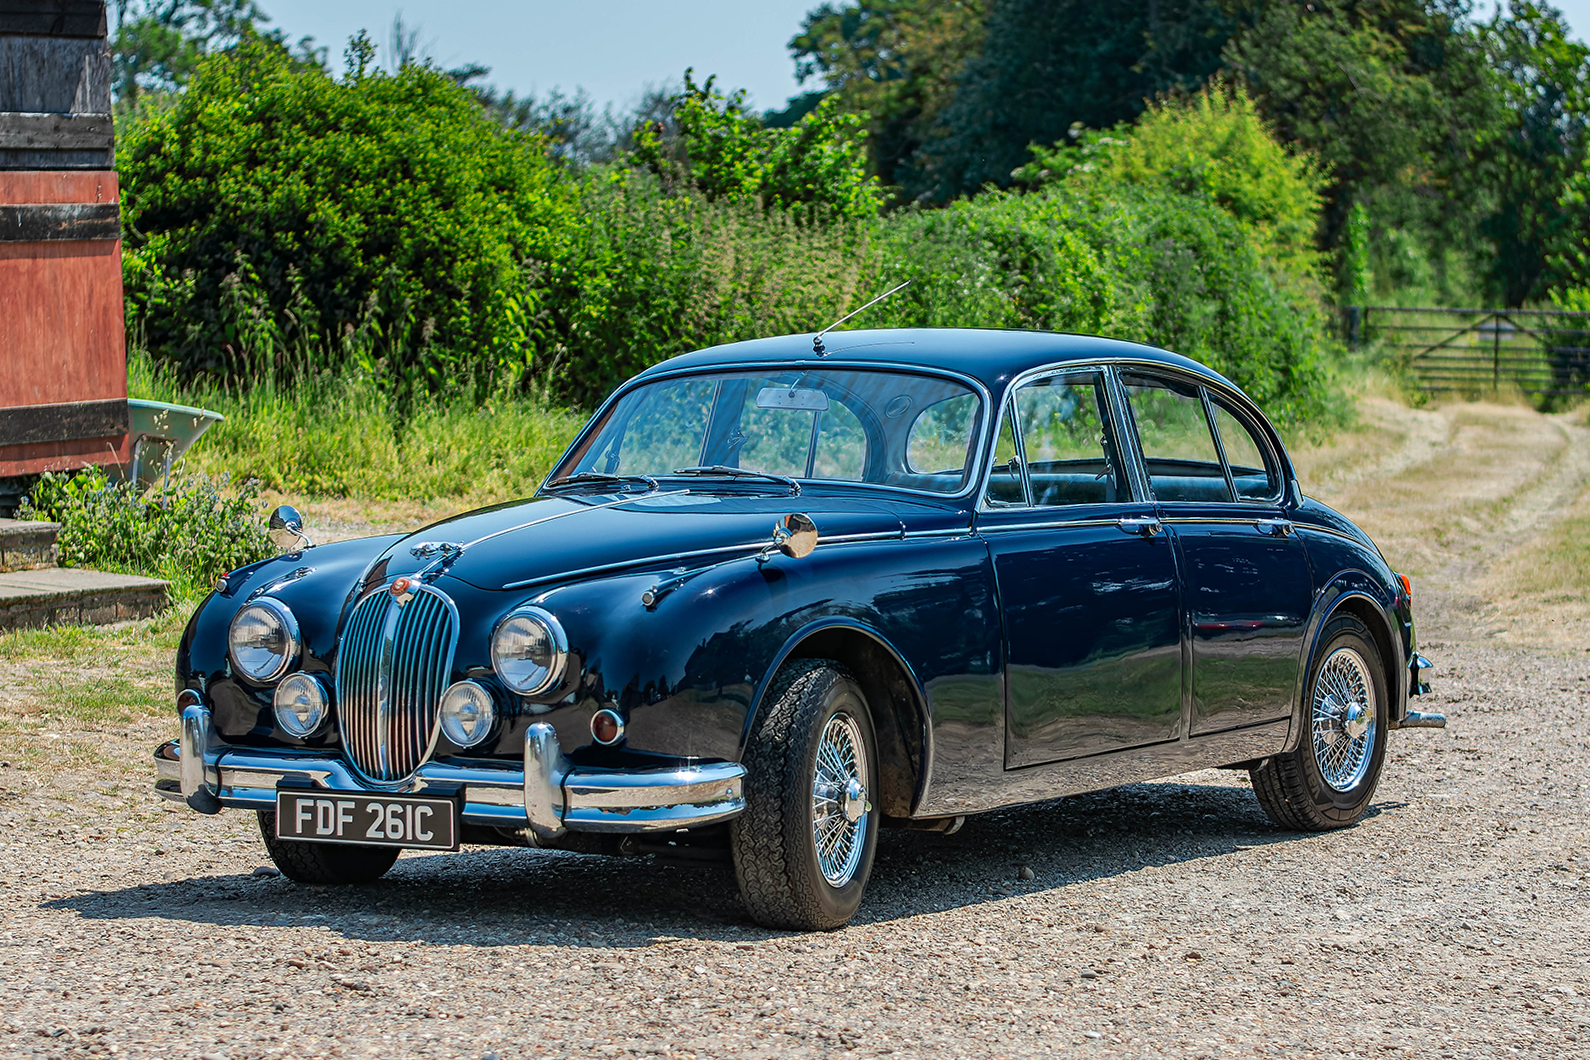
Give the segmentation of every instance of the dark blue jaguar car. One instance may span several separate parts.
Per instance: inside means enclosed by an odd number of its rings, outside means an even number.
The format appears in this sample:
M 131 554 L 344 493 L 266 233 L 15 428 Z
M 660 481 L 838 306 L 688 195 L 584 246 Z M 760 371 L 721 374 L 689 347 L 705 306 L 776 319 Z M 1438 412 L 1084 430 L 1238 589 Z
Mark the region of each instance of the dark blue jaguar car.
M 1441 715 L 1409 709 L 1426 663 L 1415 651 L 1410 586 L 1351 521 L 1302 495 L 1278 433 L 1235 385 L 1190 359 L 1142 345 L 1066 334 L 907 329 L 748 341 L 676 357 L 628 381 L 596 412 L 534 498 L 446 519 L 419 532 L 313 546 L 290 507 L 272 517 L 284 555 L 225 576 L 192 617 L 176 659 L 181 738 L 156 749 L 157 791 L 206 814 L 228 807 L 257 811 L 266 848 L 287 877 L 321 884 L 372 881 L 405 849 L 480 843 L 731 859 L 749 915 L 764 925 L 817 930 L 844 925 L 861 904 L 880 827 L 953 830 L 975 812 L 1217 766 L 1248 769 L 1264 810 L 1285 829 L 1332 829 L 1356 823 L 1374 795 L 1391 729 L 1445 724 Z

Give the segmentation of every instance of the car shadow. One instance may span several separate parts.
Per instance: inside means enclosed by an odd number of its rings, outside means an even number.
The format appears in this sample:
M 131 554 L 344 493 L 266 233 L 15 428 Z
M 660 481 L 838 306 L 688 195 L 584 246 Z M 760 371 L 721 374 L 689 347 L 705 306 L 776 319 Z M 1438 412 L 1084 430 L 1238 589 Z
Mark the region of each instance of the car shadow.
M 98 920 L 152 919 L 223 926 L 326 927 L 351 940 L 485 946 L 548 944 L 600 947 L 642 947 L 684 938 L 745 941 L 784 935 L 754 926 L 741 906 L 729 866 L 682 867 L 653 857 L 612 857 L 510 848 L 474 848 L 451 854 L 404 856 L 379 882 L 350 888 L 301 885 L 275 875 L 210 876 L 75 895 L 41 904 Z M 880 835 L 873 877 L 854 924 L 879 923 L 1039 893 L 1079 889 L 1094 881 L 1167 865 L 1216 858 L 1253 847 L 1308 842 L 1312 835 L 1280 830 L 1265 817 L 1247 787 L 1169 782 L 1139 784 L 979 815 L 954 835 L 889 828 Z M 1385 801 L 1370 808 L 1366 820 L 1402 805 Z

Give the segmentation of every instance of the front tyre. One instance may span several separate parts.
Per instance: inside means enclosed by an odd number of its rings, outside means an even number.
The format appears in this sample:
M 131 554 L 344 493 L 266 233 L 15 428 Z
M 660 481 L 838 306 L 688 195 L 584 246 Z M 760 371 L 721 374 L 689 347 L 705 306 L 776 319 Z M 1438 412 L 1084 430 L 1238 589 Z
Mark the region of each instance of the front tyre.
M 871 870 L 877 841 L 878 813 L 874 805 L 878 768 L 875 733 L 865 699 L 855 679 L 840 664 L 827 660 L 796 660 L 780 671 L 767 695 L 768 707 L 754 730 L 744 758 L 746 811 L 731 822 L 731 850 L 741 896 L 752 918 L 763 927 L 826 931 L 844 926 L 858 909 Z
M 401 851 L 395 847 L 319 843 L 280 839 L 276 835 L 276 815 L 274 811 L 258 811 L 259 826 L 268 854 L 283 875 L 299 883 L 337 885 L 368 883 L 380 878 L 392 867 Z
M 1310 665 L 1304 714 L 1308 727 L 1295 751 L 1271 757 L 1250 772 L 1255 793 L 1268 816 L 1280 827 L 1305 831 L 1323 831 L 1353 825 L 1363 816 L 1375 791 L 1384 760 L 1388 722 L 1388 697 L 1384 665 L 1369 629 L 1355 616 L 1343 614 L 1329 620 Z

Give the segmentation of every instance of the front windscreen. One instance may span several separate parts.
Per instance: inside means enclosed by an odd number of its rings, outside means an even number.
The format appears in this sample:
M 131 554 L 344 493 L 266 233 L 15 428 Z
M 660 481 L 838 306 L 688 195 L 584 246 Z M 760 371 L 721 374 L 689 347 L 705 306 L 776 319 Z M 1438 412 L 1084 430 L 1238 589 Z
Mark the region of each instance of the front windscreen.
M 947 379 L 896 371 L 793 369 L 784 371 L 732 372 L 676 377 L 636 387 L 612 406 L 588 438 L 552 475 L 553 480 L 588 472 L 604 475 L 665 477 L 681 469 L 718 466 L 812 481 L 864 483 L 946 494 L 960 492 L 969 477 L 981 406 L 980 397 L 963 384 Z

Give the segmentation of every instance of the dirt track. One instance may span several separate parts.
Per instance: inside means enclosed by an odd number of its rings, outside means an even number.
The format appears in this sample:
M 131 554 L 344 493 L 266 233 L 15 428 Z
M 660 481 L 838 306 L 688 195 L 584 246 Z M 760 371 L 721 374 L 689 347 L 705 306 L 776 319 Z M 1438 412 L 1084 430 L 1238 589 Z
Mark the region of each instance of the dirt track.
M 308 889 L 253 870 L 266 863 L 250 814 L 204 819 L 167 809 L 147 793 L 146 753 L 170 722 L 144 721 L 106 731 L 26 728 L 56 753 L 24 757 L 14 724 L 0 742 L 0 824 L 0 1056 L 463 1056 L 1049 1056 L 1075 1049 L 1103 1055 L 1590 1056 L 1590 719 L 1590 638 L 1577 620 L 1542 629 L 1492 587 L 1498 571 L 1586 490 L 1590 453 L 1583 420 L 1551 420 L 1520 409 L 1474 405 L 1412 414 L 1371 402 L 1368 432 L 1301 460 L 1305 487 L 1358 517 L 1419 584 L 1416 608 L 1448 730 L 1396 733 L 1372 814 L 1348 832 L 1300 836 L 1271 827 L 1238 774 L 1210 772 L 979 818 L 954 837 L 886 833 L 868 900 L 853 928 L 830 935 L 777 935 L 747 926 L 726 872 L 536 852 L 481 851 L 405 858 L 380 884 L 346 891 Z M 0 660 L 0 712 L 24 720 L 45 711 L 38 660 Z M 120 677 L 165 684 L 170 657 L 139 661 L 135 653 L 116 664 Z

